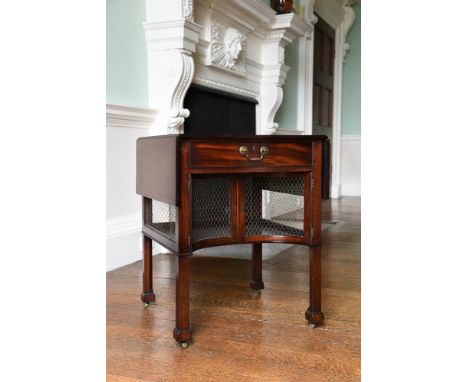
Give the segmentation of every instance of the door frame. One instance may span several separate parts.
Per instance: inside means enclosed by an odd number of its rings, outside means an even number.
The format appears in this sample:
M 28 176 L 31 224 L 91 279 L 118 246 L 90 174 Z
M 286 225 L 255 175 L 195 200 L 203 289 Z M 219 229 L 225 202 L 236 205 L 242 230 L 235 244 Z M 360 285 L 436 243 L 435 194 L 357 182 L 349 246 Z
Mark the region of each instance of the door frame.
M 306 0 L 305 9 L 305 21 L 313 26 L 318 21 L 317 14 L 335 29 L 335 50 L 333 104 L 333 134 L 331 155 L 332 163 L 330 194 L 331 198 L 339 198 L 341 194 L 341 127 L 342 103 L 343 64 L 351 46 L 345 41 L 356 17 L 355 13 L 351 6 L 353 2 L 349 0 Z M 314 35 L 313 29 L 311 33 L 299 38 L 299 65 L 298 108 L 298 129 L 301 134 L 313 134 L 313 69 Z

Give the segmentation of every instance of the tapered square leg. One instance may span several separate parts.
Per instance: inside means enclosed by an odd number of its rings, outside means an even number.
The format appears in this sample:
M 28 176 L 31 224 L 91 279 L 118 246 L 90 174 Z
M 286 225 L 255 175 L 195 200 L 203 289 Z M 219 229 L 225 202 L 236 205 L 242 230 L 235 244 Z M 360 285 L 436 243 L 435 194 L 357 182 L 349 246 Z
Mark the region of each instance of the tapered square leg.
M 192 333 L 189 324 L 189 286 L 190 264 L 191 254 L 181 254 L 176 257 L 178 257 L 178 261 L 176 281 L 176 326 L 173 332 L 174 337 L 178 342 L 185 343 L 192 339 Z
M 252 253 L 252 277 L 250 283 L 250 287 L 255 290 L 259 290 L 264 289 L 264 284 L 262 278 L 262 243 L 258 244 L 253 244 Z
M 144 303 L 148 304 L 151 302 L 155 302 L 155 295 L 153 289 L 153 283 L 152 260 L 152 240 L 143 234 L 143 291 L 141 295 L 141 299 Z
M 310 265 L 310 270 L 309 268 L 310 276 L 309 286 L 310 288 L 310 304 L 305 314 L 306 319 L 312 324 L 320 324 L 324 321 L 324 316 L 321 310 L 321 246 L 315 247 L 309 247 Z

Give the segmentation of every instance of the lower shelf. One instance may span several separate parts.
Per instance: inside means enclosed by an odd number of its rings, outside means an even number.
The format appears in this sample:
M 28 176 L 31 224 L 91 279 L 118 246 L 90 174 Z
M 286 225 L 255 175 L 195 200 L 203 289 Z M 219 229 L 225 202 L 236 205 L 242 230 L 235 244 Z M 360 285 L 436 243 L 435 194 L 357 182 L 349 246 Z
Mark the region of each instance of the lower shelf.
M 246 227 L 246 235 L 249 236 L 257 235 L 276 236 L 303 236 L 304 234 L 303 230 L 287 225 L 276 222 L 271 220 L 263 219 L 258 220 L 256 219 L 251 222 L 247 222 Z
M 273 221 L 265 219 L 251 221 L 246 223 L 246 236 L 288 236 L 303 237 L 304 233 L 303 230 Z M 205 225 L 202 228 L 192 227 L 192 236 L 194 243 L 200 241 L 198 238 L 204 238 L 202 240 L 222 238 L 227 236 L 222 233 L 226 230 L 224 226 L 212 225 Z M 148 225 L 163 235 L 175 242 L 175 238 L 172 235 L 176 228 L 174 222 L 163 222 L 161 223 L 153 223 Z M 293 221 L 291 225 L 295 225 Z

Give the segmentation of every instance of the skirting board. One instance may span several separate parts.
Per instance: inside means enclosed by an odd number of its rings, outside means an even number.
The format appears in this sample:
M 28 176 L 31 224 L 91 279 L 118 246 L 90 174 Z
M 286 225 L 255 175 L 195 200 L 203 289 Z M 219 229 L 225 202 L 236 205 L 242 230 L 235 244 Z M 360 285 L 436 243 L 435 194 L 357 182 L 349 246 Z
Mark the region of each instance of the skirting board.
M 361 196 L 361 179 L 359 178 L 350 178 L 346 179 L 342 179 L 341 189 L 343 191 L 341 192 L 342 196 Z
M 142 259 L 142 246 L 141 223 L 141 213 L 126 215 L 107 219 L 106 263 L 106 271 L 110 271 L 117 268 L 133 263 Z M 165 248 L 153 242 L 153 254 L 169 252 Z
M 360 183 L 361 181 L 361 137 L 356 135 L 341 136 L 341 196 L 361 196 L 361 191 Z
M 117 236 L 107 239 L 106 248 L 106 271 L 110 271 L 135 262 L 142 259 L 141 246 L 141 232 L 134 232 L 134 233 Z
M 106 249 L 107 271 L 112 270 L 131 263 L 141 259 L 141 213 L 135 213 L 127 215 L 110 218 L 107 219 L 106 229 L 107 233 Z
M 333 199 L 337 199 L 341 197 L 342 195 L 342 187 L 341 185 L 335 186 L 337 185 L 332 185 L 330 189 L 330 197 Z
M 141 231 L 141 212 L 132 214 L 110 218 L 107 219 L 106 229 L 106 233 L 107 239 L 110 239 Z

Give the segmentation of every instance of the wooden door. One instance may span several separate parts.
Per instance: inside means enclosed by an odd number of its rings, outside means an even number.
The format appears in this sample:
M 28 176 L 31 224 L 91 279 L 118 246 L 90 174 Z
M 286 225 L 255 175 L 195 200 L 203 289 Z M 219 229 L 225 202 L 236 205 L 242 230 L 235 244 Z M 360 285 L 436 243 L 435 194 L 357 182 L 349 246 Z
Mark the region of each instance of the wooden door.
M 315 26 L 314 35 L 314 79 L 313 102 L 313 134 L 319 134 L 328 136 L 328 142 L 324 142 L 323 150 L 322 173 L 322 199 L 329 199 L 331 174 L 332 165 L 331 160 L 331 144 L 333 136 L 333 98 L 334 76 L 335 48 L 335 30 L 322 19 L 320 17 Z

